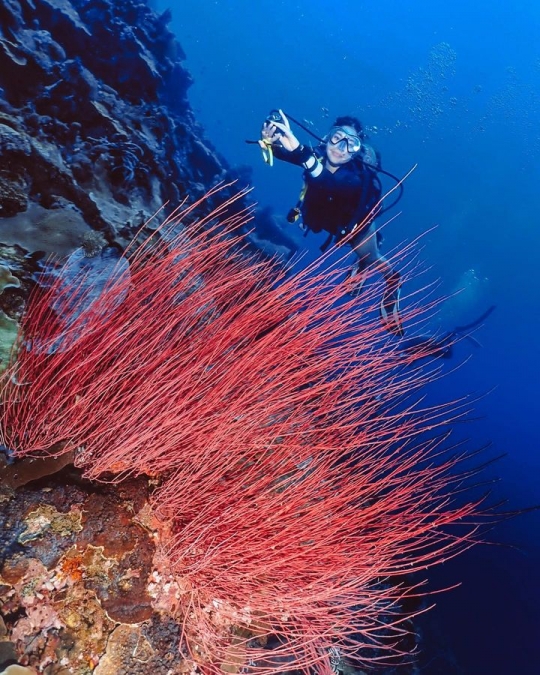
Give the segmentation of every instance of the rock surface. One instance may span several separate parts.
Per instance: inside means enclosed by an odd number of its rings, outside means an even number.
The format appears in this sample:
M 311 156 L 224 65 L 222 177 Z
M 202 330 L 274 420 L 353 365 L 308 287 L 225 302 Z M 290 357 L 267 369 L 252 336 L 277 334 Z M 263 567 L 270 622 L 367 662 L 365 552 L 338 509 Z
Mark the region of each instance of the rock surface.
M 188 195 L 199 197 L 210 184 L 226 178 L 228 169 L 204 140 L 185 96 L 192 79 L 182 65 L 184 54 L 167 27 L 168 15 L 158 16 L 141 0 L 115 2 L 76 0 L 12 0 L 2 5 L 0 44 L 0 155 L 2 159 L 0 214 L 5 219 L 26 211 L 30 202 L 55 212 L 69 206 L 80 214 L 89 227 L 103 231 L 109 239 L 129 237 L 137 226 L 167 201 L 176 204 Z M 13 224 L 1 222 L 0 235 Z

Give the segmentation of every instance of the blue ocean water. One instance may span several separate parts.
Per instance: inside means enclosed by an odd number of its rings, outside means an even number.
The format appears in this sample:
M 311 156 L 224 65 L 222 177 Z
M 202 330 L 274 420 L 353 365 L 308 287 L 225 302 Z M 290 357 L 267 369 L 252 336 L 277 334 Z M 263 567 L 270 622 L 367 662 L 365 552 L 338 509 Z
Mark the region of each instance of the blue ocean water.
M 458 437 L 468 437 L 473 447 L 493 444 L 488 456 L 506 455 L 486 472 L 488 477 L 501 479 L 491 486 L 496 499 L 506 499 L 509 511 L 540 504 L 539 420 L 540 416 L 539 283 L 540 218 L 540 6 L 536 0 L 505 1 L 419 0 L 415 2 L 344 0 L 330 2 L 299 0 L 185 0 L 179 5 L 158 0 L 152 4 L 160 10 L 172 8 L 172 27 L 186 53 L 186 65 L 194 79 L 189 99 L 208 138 L 231 165 L 250 167 L 255 199 L 283 216 L 296 201 L 301 180 L 295 167 L 263 165 L 258 150 L 243 141 L 258 137 L 261 124 L 269 109 L 280 107 L 322 135 L 338 114 L 355 114 L 365 123 L 388 171 L 401 176 L 416 164 L 398 208 L 400 215 L 384 229 L 387 250 L 422 235 L 419 257 L 426 269 L 422 283 L 438 282 L 440 295 L 463 291 L 444 304 L 436 324 L 446 329 L 469 322 L 493 304 L 496 309 L 476 336 L 483 348 L 462 343 L 452 364 L 459 367 L 436 384 L 434 396 L 446 401 L 468 394 L 475 398 L 475 419 L 455 430 Z M 437 607 L 426 619 L 434 647 L 421 672 L 480 674 L 540 674 L 540 512 L 530 512 L 498 525 L 488 536 L 493 545 L 480 546 L 431 573 L 435 587 L 461 583 L 461 587 L 436 597 Z M 298 239 L 315 254 L 318 242 Z M 301 140 L 310 139 L 299 129 Z

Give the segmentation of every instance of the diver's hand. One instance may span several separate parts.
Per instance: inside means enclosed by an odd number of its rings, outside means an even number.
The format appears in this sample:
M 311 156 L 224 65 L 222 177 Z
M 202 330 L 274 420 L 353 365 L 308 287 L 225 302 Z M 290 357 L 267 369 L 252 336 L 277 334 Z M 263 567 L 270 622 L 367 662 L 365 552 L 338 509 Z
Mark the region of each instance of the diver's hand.
M 300 145 L 300 143 L 291 130 L 289 122 L 282 110 L 278 110 L 284 122 L 267 121 L 263 124 L 262 131 L 262 138 L 270 142 L 271 144 L 278 143 L 287 151 L 295 151 Z

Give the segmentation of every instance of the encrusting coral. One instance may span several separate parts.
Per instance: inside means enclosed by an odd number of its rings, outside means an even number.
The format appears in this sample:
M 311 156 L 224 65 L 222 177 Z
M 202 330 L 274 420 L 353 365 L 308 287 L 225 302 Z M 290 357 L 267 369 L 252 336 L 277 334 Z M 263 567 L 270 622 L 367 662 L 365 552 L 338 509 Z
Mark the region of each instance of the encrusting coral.
M 443 452 L 440 438 L 423 439 L 422 433 L 444 423 L 449 409 L 423 409 L 410 398 L 431 376 L 418 368 L 404 368 L 408 358 L 388 345 L 376 315 L 374 291 L 368 289 L 364 303 L 343 297 L 348 283 L 337 283 L 339 269 L 312 267 L 294 275 L 270 262 L 248 256 L 239 232 L 249 214 L 231 215 L 228 201 L 213 214 L 185 228 L 182 224 L 199 204 L 174 215 L 127 250 L 118 274 L 114 274 L 97 299 L 89 301 L 84 278 L 64 284 L 60 275 L 50 288 L 36 290 L 23 321 L 17 358 L 3 379 L 1 393 L 0 440 L 19 456 L 71 453 L 89 479 L 114 482 L 142 474 L 156 478 L 152 507 L 163 524 L 158 570 L 150 582 L 154 590 L 164 579 L 175 588 L 173 610 L 183 626 L 183 643 L 202 672 L 234 671 L 245 666 L 262 673 L 296 669 L 330 672 L 332 657 L 345 658 L 367 667 L 396 653 L 404 631 L 402 601 L 418 590 L 407 575 L 454 556 L 470 546 L 483 512 L 479 502 L 462 498 L 463 478 L 454 471 L 461 458 Z

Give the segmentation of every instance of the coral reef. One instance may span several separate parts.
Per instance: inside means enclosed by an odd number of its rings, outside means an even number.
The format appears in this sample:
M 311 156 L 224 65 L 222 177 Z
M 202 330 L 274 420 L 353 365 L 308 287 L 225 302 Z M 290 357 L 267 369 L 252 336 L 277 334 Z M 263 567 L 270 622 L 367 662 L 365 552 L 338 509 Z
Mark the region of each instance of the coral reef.
M 159 615 L 153 612 L 152 599 L 146 590 L 155 548 L 151 530 L 133 517 L 143 510 L 149 492 L 144 480 L 125 482 L 121 488 L 96 490 L 71 469 L 64 469 L 57 481 L 48 476 L 39 478 L 40 470 L 33 472 L 31 489 L 14 489 L 4 483 L 1 496 L 6 503 L 1 510 L 3 557 L 0 591 L 0 601 L 6 627 L 0 645 L 12 645 L 11 655 L 32 667 L 31 672 L 91 672 L 118 640 L 117 625 L 133 625 L 136 632 L 143 622 L 160 623 Z M 157 667 L 162 654 L 157 649 L 157 655 L 147 667 Z M 106 659 L 97 672 L 118 672 L 105 667 Z M 12 475 L 15 464 L 2 469 Z M 179 652 L 174 655 L 177 663 L 182 660 Z
M 412 575 L 469 547 L 482 514 L 480 504 L 452 494 L 463 489 L 464 477 L 454 472 L 462 457 L 443 454 L 440 438 L 422 439 L 422 432 L 443 423 L 448 410 L 422 410 L 412 396 L 430 376 L 419 369 L 404 369 L 409 357 L 386 347 L 371 295 L 367 307 L 342 297 L 347 287 L 336 282 L 340 271 L 311 268 L 292 277 L 274 263 L 251 257 L 243 248 L 242 215 L 226 216 L 227 204 L 185 228 L 198 204 L 168 219 L 125 252 L 130 274 L 114 273 L 99 295 L 88 302 L 88 292 L 74 277 L 65 285 L 61 273 L 49 288 L 35 292 L 23 321 L 18 357 L 2 381 L 0 427 L 2 443 L 19 457 L 70 455 L 89 479 L 117 483 L 146 476 L 156 482 L 149 500 L 157 546 L 150 575 L 137 579 L 137 595 L 178 622 L 181 654 L 203 672 L 231 672 L 250 667 L 264 674 L 290 668 L 329 673 L 332 656 L 367 667 L 402 651 L 407 599 L 419 591 Z M 79 544 L 73 556 L 83 556 L 86 582 L 107 609 L 107 593 L 116 594 L 113 579 L 97 580 L 116 566 L 96 544 L 81 551 Z M 41 507 L 28 512 L 18 541 L 25 546 L 51 529 L 68 531 L 80 521 Z M 61 636 L 65 623 L 52 609 L 43 620 Z M 11 629 L 19 643 L 34 624 L 26 624 Z M 97 505 L 84 510 L 102 523 Z M 129 631 L 125 639 L 131 644 L 137 636 Z M 34 569 L 33 577 L 50 581 Z

